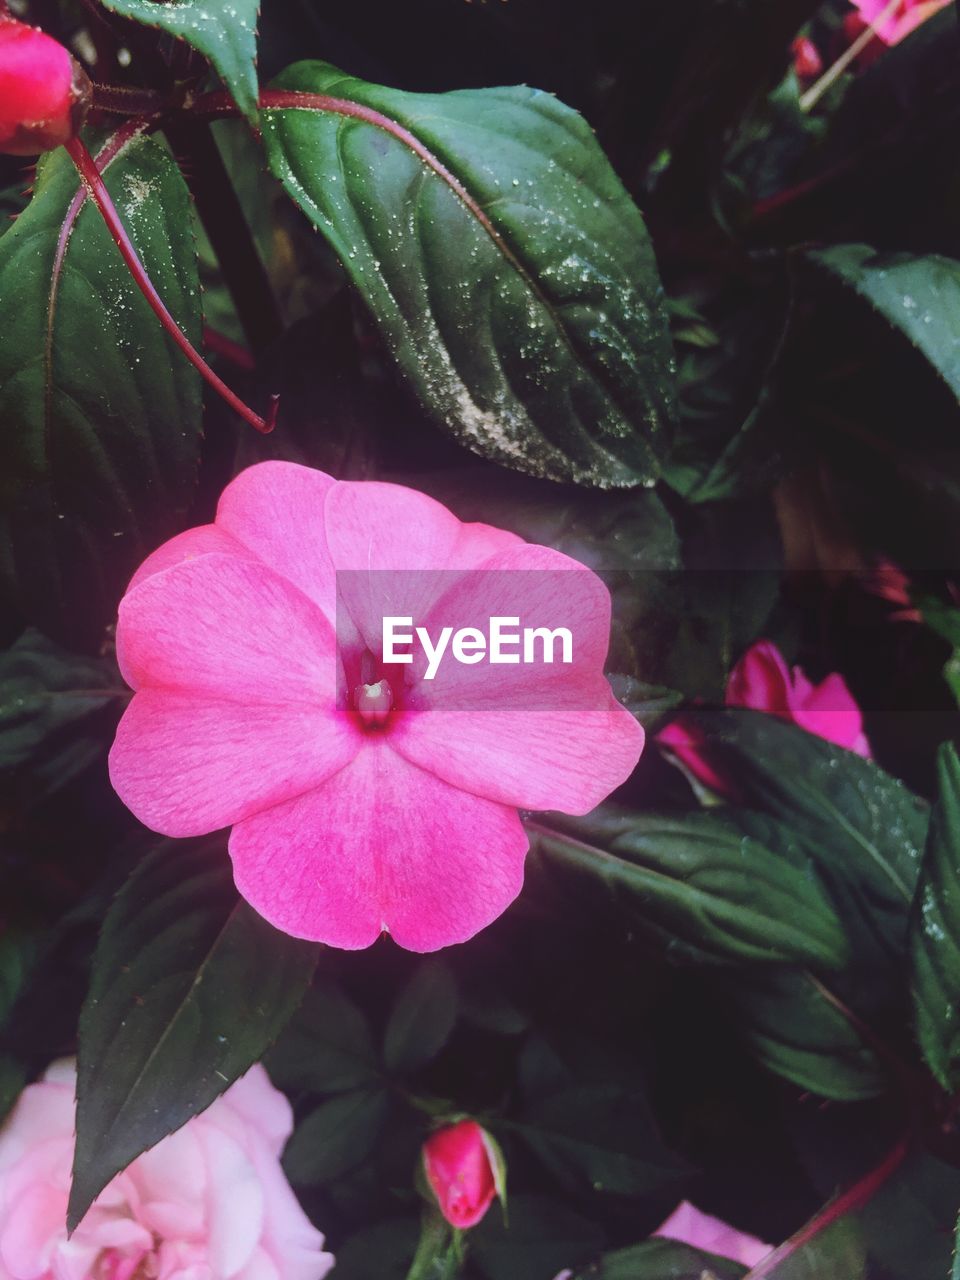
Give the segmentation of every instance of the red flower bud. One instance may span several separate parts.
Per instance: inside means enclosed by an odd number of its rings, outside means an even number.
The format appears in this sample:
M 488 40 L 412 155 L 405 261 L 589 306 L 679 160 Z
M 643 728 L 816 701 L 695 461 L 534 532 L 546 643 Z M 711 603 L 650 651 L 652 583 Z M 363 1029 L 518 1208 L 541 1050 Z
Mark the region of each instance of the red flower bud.
M 33 155 L 62 145 L 74 137 L 82 124 L 90 101 L 91 86 L 86 74 L 64 46 L 38 29 L 23 23 L 8 15 L 0 14 L 0 152 L 17 155 Z
M 450 1225 L 459 1229 L 472 1227 L 482 1219 L 495 1197 L 503 1194 L 503 1162 L 498 1146 L 487 1132 L 473 1120 L 464 1120 L 433 1133 L 423 1146 L 423 1160 L 425 1173 L 443 1216 Z

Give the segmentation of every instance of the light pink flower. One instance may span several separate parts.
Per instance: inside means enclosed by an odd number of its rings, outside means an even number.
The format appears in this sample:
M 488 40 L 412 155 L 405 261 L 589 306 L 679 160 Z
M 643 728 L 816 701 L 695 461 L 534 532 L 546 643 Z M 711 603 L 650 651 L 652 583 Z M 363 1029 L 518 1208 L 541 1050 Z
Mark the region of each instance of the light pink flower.
M 435 1131 L 425 1142 L 422 1155 L 425 1174 L 444 1218 L 455 1228 L 462 1229 L 473 1227 L 484 1217 L 498 1191 L 498 1167 L 501 1157 L 489 1134 L 474 1120 L 467 1119 Z
M 753 1267 L 771 1251 L 772 1247 L 749 1235 L 739 1231 L 719 1219 L 701 1212 L 689 1202 L 683 1201 L 654 1234 L 659 1237 L 681 1242 L 699 1250 Z
M 870 758 L 870 748 L 863 730 L 862 713 L 842 677 L 833 672 L 815 686 L 797 666 L 790 670 L 778 649 L 771 641 L 763 639 L 757 642 L 743 655 L 730 674 L 725 691 L 725 706 L 760 710 L 796 724 L 809 732 L 865 757 Z M 681 716 L 659 732 L 658 741 L 669 748 L 701 783 L 723 796 L 732 793 L 727 780 L 718 773 L 705 755 L 706 742 L 700 730 Z
M 110 758 L 111 780 L 123 800 L 148 827 L 170 836 L 190 836 L 232 825 L 229 847 L 239 892 L 271 923 L 291 934 L 345 948 L 366 947 L 387 930 L 399 945 L 424 952 L 467 939 L 499 915 L 520 891 L 527 842 L 517 808 L 586 813 L 629 776 L 642 750 L 643 730 L 615 699 L 603 675 L 610 621 L 610 594 L 597 576 L 566 556 L 487 525 L 462 523 L 439 503 L 409 488 L 376 482 L 338 482 L 316 470 L 275 461 L 248 468 L 223 491 L 214 523 L 187 531 L 162 546 L 141 566 L 120 606 L 116 646 L 121 670 L 136 694 L 122 719 Z M 519 595 L 525 618 L 562 620 L 574 635 L 573 665 L 465 666 L 452 661 L 429 683 L 422 663 L 386 667 L 382 662 L 382 616 L 410 616 L 430 630 L 516 613 Z
M 887 45 L 895 45 L 951 1 L 949 0 L 901 0 L 893 12 L 884 17 L 884 13 L 889 7 L 889 0 L 851 0 L 865 27 L 877 23 L 874 29 L 877 38 Z
M 71 1061 L 54 1064 L 40 1082 L 25 1089 L 0 1132 L 0 1280 L 220 1280 L 323 1280 L 333 1265 L 333 1256 L 322 1251 L 323 1237 L 308 1221 L 283 1175 L 279 1157 L 293 1126 L 287 1099 L 272 1086 L 264 1069 L 256 1065 L 205 1111 L 136 1160 L 102 1192 L 68 1242 L 65 1224 L 74 1144 L 75 1070 Z

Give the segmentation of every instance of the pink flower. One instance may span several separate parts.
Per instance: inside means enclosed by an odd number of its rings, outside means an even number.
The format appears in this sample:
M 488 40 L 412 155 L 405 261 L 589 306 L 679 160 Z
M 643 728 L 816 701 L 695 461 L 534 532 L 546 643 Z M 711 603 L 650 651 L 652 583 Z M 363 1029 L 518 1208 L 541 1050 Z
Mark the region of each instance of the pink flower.
M 263 1067 L 255 1066 L 204 1112 L 137 1159 L 102 1192 L 68 1242 L 65 1225 L 74 1142 L 75 1069 L 71 1062 L 54 1063 L 40 1082 L 25 1089 L 0 1133 L 0 1280 L 220 1280 L 323 1280 L 333 1265 L 333 1256 L 322 1251 L 323 1237 L 307 1220 L 284 1176 L 278 1159 L 293 1126 L 287 1099 L 272 1086 Z
M 376 482 L 338 482 L 314 469 L 271 461 L 245 470 L 223 492 L 214 524 L 192 529 L 163 545 L 141 566 L 120 606 L 117 647 L 121 671 L 136 693 L 121 722 L 110 758 L 111 781 L 123 800 L 149 828 L 179 838 L 232 826 L 229 845 L 238 890 L 269 922 L 291 934 L 350 949 L 366 947 L 387 930 L 401 946 L 425 952 L 472 937 L 506 908 L 520 890 L 527 842 L 517 808 L 587 812 L 630 775 L 642 750 L 643 730 L 614 698 L 603 674 L 610 622 L 610 595 L 598 577 L 564 555 L 487 525 L 462 523 L 439 503 L 409 488 Z M 383 617 L 411 617 L 436 639 L 443 622 L 459 628 L 522 612 L 537 625 L 563 623 L 573 633 L 572 664 L 471 665 L 450 659 L 430 680 L 422 652 L 408 666 L 384 662 Z
M 719 1257 L 724 1257 L 750 1267 L 754 1266 L 771 1251 L 772 1247 L 749 1235 L 739 1231 L 719 1219 L 703 1213 L 690 1203 L 684 1200 L 654 1234 L 659 1237 L 677 1241 Z
M 448 1223 L 458 1229 L 472 1228 L 483 1218 L 496 1195 L 502 1194 L 502 1160 L 495 1143 L 476 1121 L 467 1119 L 436 1131 L 425 1143 L 423 1149 L 423 1165 L 429 1184 L 435 1195 L 441 1212 Z
M 31 155 L 60 146 L 73 137 L 81 125 L 91 94 L 89 80 L 65 47 L 38 29 L 18 21 L 8 14 L 0 14 L 0 152 L 19 155 Z
M 776 646 L 770 640 L 759 640 L 743 655 L 730 674 L 725 691 L 725 706 L 761 710 L 793 723 L 830 742 L 869 758 L 871 751 L 863 730 L 862 714 L 842 677 L 836 673 L 829 674 L 819 685 L 812 684 L 797 666 L 790 671 Z M 701 783 L 722 795 L 731 795 L 731 787 L 706 758 L 704 736 L 693 724 L 685 723 L 682 716 L 659 732 L 658 741 L 669 748 Z
M 851 0 L 863 23 L 861 30 L 873 24 L 876 37 L 886 45 L 897 44 L 934 14 L 948 4 L 951 0 L 902 0 L 890 13 L 890 0 Z
M 808 83 L 816 78 L 823 70 L 823 62 L 817 47 L 808 36 L 797 36 L 791 44 L 794 69 L 798 79 L 802 83 Z

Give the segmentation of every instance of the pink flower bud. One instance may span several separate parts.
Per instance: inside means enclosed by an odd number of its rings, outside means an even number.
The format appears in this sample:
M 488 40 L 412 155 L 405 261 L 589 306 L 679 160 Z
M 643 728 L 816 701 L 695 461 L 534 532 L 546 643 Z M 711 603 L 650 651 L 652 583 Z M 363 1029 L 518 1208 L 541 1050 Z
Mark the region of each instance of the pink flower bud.
M 488 1133 L 473 1120 L 464 1120 L 435 1132 L 423 1146 L 423 1161 L 425 1173 L 443 1216 L 449 1224 L 458 1229 L 473 1227 L 483 1218 L 494 1198 L 503 1195 L 503 1161 L 497 1145 Z
M 803 83 L 808 83 L 817 77 L 823 70 L 823 62 L 817 47 L 809 37 L 803 36 L 798 36 L 791 45 L 794 67 L 798 79 Z
M 91 98 L 91 85 L 85 73 L 66 48 L 44 33 L 7 15 L 0 14 L 0 152 L 17 155 L 32 155 L 58 147 L 73 138 L 82 125 Z

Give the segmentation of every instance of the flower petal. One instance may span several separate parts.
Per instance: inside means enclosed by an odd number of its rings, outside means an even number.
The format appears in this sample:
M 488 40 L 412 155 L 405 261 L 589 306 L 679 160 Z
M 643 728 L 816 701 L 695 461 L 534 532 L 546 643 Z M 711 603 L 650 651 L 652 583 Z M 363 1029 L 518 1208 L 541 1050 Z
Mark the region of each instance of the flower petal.
M 292 702 L 331 707 L 336 695 L 336 655 L 332 628 L 319 609 L 294 587 L 263 564 L 212 553 L 166 570 L 143 581 L 121 601 L 117 634 L 117 657 L 125 680 L 134 688 L 146 687 L 195 692 L 244 703 Z
M 322 471 L 283 461 L 267 461 L 245 469 L 223 491 L 217 509 L 216 526 L 305 593 L 332 621 L 335 595 L 334 568 L 327 542 L 324 508 L 327 496 L 338 483 Z
M 231 555 L 241 559 L 254 559 L 253 554 L 228 534 L 213 524 L 209 524 L 189 529 L 168 540 L 153 552 L 139 567 L 127 587 L 127 594 L 146 579 L 162 571 L 209 554 Z
M 559 640 L 549 664 L 538 641 L 532 662 L 520 662 L 519 646 L 512 647 L 515 663 L 493 664 L 488 655 L 476 665 L 465 665 L 449 653 L 431 680 L 423 679 L 423 661 L 410 668 L 420 679 L 408 697 L 409 715 L 398 716 L 391 742 L 406 758 L 459 787 L 492 800 L 521 807 L 581 814 L 589 811 L 630 775 L 640 756 L 645 736 L 640 725 L 615 699 L 602 671 L 609 640 L 610 598 L 606 586 L 593 572 L 555 550 L 524 544 L 489 558 L 479 572 L 465 575 L 436 602 L 428 618 L 427 629 L 435 638 L 443 627 L 475 627 L 486 634 L 492 617 L 520 618 L 513 635 L 525 627 L 569 630 L 572 662 L 566 663 Z
M 312 788 L 348 763 L 360 748 L 361 736 L 348 717 L 320 704 L 243 704 L 212 699 L 189 692 L 143 689 L 137 693 L 121 719 L 109 758 L 110 782 L 127 807 L 149 828 L 167 836 L 186 837 L 217 830 Z
M 645 732 L 631 714 L 616 702 L 608 688 L 609 707 L 598 710 L 533 711 L 523 710 L 437 711 L 401 718 L 390 740 L 405 758 L 450 783 L 485 798 L 521 808 L 587 814 L 630 776 L 641 755 Z
M 746 707 L 764 711 L 788 719 L 792 719 L 792 705 L 795 699 L 789 670 L 778 648 L 770 640 L 760 640 L 750 647 L 731 671 L 725 691 L 725 704 L 729 707 Z
M 399 945 L 422 953 L 468 939 L 503 912 L 520 890 L 527 840 L 516 811 L 458 790 L 400 757 L 384 739 L 370 738 L 353 762 L 314 791 L 239 823 L 231 833 L 230 848 L 238 890 L 259 913 L 284 932 L 349 950 L 369 946 L 386 930 Z
M 458 573 L 478 567 L 499 551 L 524 543 L 515 535 L 484 524 L 463 523 L 444 506 L 421 492 L 397 485 L 378 482 L 341 482 L 327 493 L 326 526 L 331 553 L 337 571 L 338 631 L 342 643 L 352 643 L 352 628 L 345 628 L 347 615 L 372 651 L 379 653 L 383 616 L 410 616 L 422 621 L 436 597 L 450 587 L 452 571 Z

